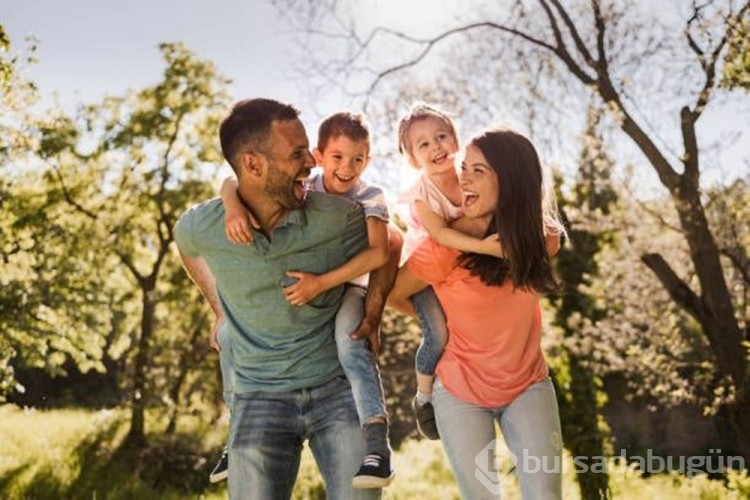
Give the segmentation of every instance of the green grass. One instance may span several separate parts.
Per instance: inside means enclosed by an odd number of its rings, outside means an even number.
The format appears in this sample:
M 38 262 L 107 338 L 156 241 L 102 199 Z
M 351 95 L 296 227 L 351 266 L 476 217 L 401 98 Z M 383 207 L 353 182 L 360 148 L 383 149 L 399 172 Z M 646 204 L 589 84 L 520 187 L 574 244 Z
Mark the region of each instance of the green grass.
M 225 437 L 226 427 L 221 425 L 209 426 L 194 416 L 181 419 L 174 436 L 165 436 L 159 432 L 166 425 L 153 415 L 147 421 L 149 448 L 141 450 L 129 450 L 121 446 L 128 428 L 128 414 L 123 410 L 88 411 L 78 410 L 28 411 L 8 405 L 0 407 L 0 499 L 56 499 L 60 498 L 103 499 L 181 499 L 190 498 L 213 499 L 226 498 L 226 482 L 211 486 L 206 478 L 218 455 Z M 704 476 L 689 478 L 675 474 L 661 474 L 646 478 L 623 467 L 614 467 L 610 475 L 614 498 L 630 500 L 659 499 L 738 499 L 750 497 L 750 477 L 736 473 L 731 473 L 726 481 L 710 480 Z M 410 440 L 404 443 L 394 456 L 394 467 L 398 474 L 393 484 L 384 490 L 384 499 L 459 499 L 459 494 L 440 442 Z M 323 485 L 309 449 L 305 448 L 294 498 L 301 500 L 326 498 Z M 564 476 L 564 499 L 580 498 L 572 470 Z M 521 497 L 516 480 L 504 492 L 504 499 L 517 500 Z

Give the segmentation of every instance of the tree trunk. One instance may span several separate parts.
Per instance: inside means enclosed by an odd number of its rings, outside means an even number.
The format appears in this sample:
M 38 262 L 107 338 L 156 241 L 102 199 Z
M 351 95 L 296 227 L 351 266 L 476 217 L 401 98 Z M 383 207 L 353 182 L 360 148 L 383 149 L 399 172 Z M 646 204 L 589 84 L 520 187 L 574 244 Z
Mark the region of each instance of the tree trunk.
M 146 402 L 145 398 L 146 378 L 146 369 L 148 357 L 148 348 L 153 331 L 153 326 L 155 306 L 150 297 L 151 290 L 144 289 L 142 300 L 141 332 L 135 357 L 133 372 L 131 427 L 125 442 L 130 446 L 138 448 L 146 445 L 145 428 L 145 412 Z
M 607 468 L 597 472 L 605 454 L 603 445 L 604 437 L 599 429 L 597 399 L 597 389 L 592 371 L 584 368 L 577 357 L 569 353 L 568 364 L 571 380 L 566 399 L 559 385 L 555 383 L 561 408 L 561 421 L 566 448 L 576 460 L 576 477 L 582 499 L 609 499 L 611 495 Z M 579 470 L 578 463 L 586 465 L 588 470 Z
M 743 455 L 746 463 L 750 463 L 750 398 L 745 390 L 737 399 L 735 403 L 727 406 L 732 426 L 736 436 L 738 444 Z
M 718 372 L 731 378 L 736 394 L 736 402 L 728 405 L 733 428 L 743 455 L 750 460 L 750 398 L 748 394 L 747 349 L 743 344 L 743 336 L 735 316 L 734 308 L 721 264 L 719 251 L 708 225 L 698 191 L 694 185 L 683 182 L 681 188 L 674 192 L 676 207 L 690 252 L 692 262 L 700 283 L 700 296 L 694 293 L 690 287 L 676 275 L 659 254 L 649 254 L 642 256 L 642 260 L 656 275 L 675 302 L 699 322 L 715 356 Z
M 178 364 L 177 371 L 174 382 L 170 387 L 169 394 L 172 404 L 170 411 L 169 422 L 166 428 L 165 433 L 169 435 L 174 434 L 181 405 L 181 391 L 190 369 L 195 363 L 196 353 L 200 348 L 202 333 L 205 327 L 205 321 L 198 321 L 192 333 L 188 344 L 181 354 Z

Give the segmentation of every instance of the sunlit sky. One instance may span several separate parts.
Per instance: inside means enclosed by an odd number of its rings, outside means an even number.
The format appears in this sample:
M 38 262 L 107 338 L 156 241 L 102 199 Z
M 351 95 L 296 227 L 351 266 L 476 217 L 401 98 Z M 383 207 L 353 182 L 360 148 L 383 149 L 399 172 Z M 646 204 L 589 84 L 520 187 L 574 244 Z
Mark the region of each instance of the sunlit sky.
M 301 82 L 290 79 L 290 69 L 295 63 L 289 24 L 282 21 L 276 9 L 265 0 L 0 0 L 0 20 L 10 35 L 14 53 L 21 51 L 28 35 L 39 40 L 38 63 L 24 74 L 39 85 L 44 104 L 52 104 L 56 98 L 64 106 L 85 102 L 95 102 L 106 94 L 117 95 L 131 88 L 139 88 L 158 83 L 164 64 L 157 46 L 161 42 L 182 42 L 199 57 L 213 61 L 221 74 L 233 80 L 230 91 L 235 99 L 257 96 L 271 97 L 293 103 L 301 108 L 309 133 L 313 133 L 319 116 L 340 109 L 343 105 L 334 99 L 312 110 L 300 91 Z M 363 0 L 357 13 L 363 18 L 419 34 L 451 20 L 450 10 L 460 8 L 461 2 L 450 0 Z M 707 116 L 717 124 L 727 120 L 737 120 L 741 128 L 750 129 L 750 119 L 733 115 Z M 735 144 L 730 152 L 733 157 L 748 158 L 749 147 Z M 728 161 L 733 167 L 747 169 L 747 163 Z
M 234 80 L 232 91 L 237 98 L 253 95 L 272 95 L 280 99 L 293 100 L 296 94 L 294 86 L 281 76 L 284 66 L 290 63 L 288 51 L 283 50 L 288 41 L 279 31 L 275 10 L 264 1 L 221 0 L 217 1 L 191 0 L 133 0 L 123 1 L 101 0 L 0 0 L 2 20 L 17 51 L 26 36 L 34 36 L 39 40 L 38 63 L 28 74 L 37 83 L 46 100 L 56 93 L 63 102 L 97 99 L 106 93 L 117 94 L 128 88 L 137 88 L 158 82 L 164 64 L 157 46 L 161 42 L 183 42 L 200 57 L 214 62 L 222 74 Z
M 26 73 L 38 84 L 45 102 L 51 103 L 55 94 L 63 104 L 94 100 L 106 94 L 117 94 L 129 88 L 138 88 L 158 82 L 164 64 L 157 46 L 161 42 L 182 42 L 199 57 L 214 62 L 220 73 L 234 81 L 230 90 L 236 99 L 254 96 L 272 97 L 301 105 L 299 87 L 303 82 L 289 80 L 289 74 L 294 62 L 289 27 L 268 0 L 0 0 L 0 21 L 9 33 L 14 51 L 21 51 L 26 36 L 34 36 L 39 40 L 38 63 Z M 388 22 L 410 19 L 412 29 L 434 18 L 444 17 L 445 11 L 436 9 L 440 4 L 456 3 L 443 0 L 370 0 L 365 3 L 369 10 Z M 411 9 L 422 12 L 417 19 L 408 14 Z

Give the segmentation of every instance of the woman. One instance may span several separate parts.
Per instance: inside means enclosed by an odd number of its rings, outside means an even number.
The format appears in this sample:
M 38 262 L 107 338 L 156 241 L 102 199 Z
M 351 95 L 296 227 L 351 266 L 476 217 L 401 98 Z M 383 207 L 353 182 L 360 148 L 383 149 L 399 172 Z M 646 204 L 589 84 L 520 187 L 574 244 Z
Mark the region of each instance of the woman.
M 557 403 L 540 344 L 542 329 L 540 295 L 555 290 L 557 285 L 548 256 L 558 250 L 562 228 L 553 211 L 543 209 L 543 173 L 537 153 L 528 139 L 511 130 L 491 129 L 477 136 L 469 142 L 461 169 L 461 182 L 464 198 L 464 216 L 454 223 L 454 228 L 480 239 L 496 233 L 506 258 L 460 252 L 441 246 L 429 239 L 418 248 L 400 271 L 390 303 L 406 313 L 413 313 L 408 297 L 429 285 L 433 286 L 446 314 L 449 336 L 448 343 L 438 365 L 434 399 L 438 429 L 463 497 L 469 499 L 498 497 L 504 483 L 495 466 L 497 451 L 492 447 L 495 437 L 495 421 L 499 424 L 508 447 L 514 456 L 524 499 L 561 498 L 562 443 Z

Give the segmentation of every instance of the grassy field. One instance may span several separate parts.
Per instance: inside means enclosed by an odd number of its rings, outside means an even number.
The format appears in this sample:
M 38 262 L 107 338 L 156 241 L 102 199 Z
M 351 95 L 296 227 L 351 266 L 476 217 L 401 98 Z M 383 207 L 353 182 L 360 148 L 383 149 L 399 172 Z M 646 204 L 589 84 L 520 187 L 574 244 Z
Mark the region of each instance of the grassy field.
M 196 418 L 183 418 L 174 436 L 163 436 L 156 431 L 164 426 L 154 419 L 149 421 L 149 448 L 144 450 L 126 450 L 121 445 L 128 428 L 126 412 L 119 410 L 92 411 L 73 410 L 36 411 L 7 406 L 0 406 L 0 499 L 58 499 L 62 498 L 99 499 L 179 499 L 192 498 L 213 499 L 226 498 L 226 484 L 210 485 L 206 477 L 222 446 L 226 428 L 208 428 Z M 675 474 L 656 475 L 646 478 L 618 467 L 611 477 L 614 498 L 638 500 L 651 499 L 735 499 L 750 498 L 750 478 L 737 473 L 731 474 L 726 481 L 712 480 L 700 475 L 691 479 Z M 439 442 L 411 440 L 403 444 L 393 458 L 398 477 L 382 496 L 387 499 L 444 499 L 459 498 L 456 486 Z M 296 499 L 325 499 L 323 486 L 310 453 L 306 448 L 295 494 Z M 570 471 L 564 478 L 565 499 L 578 499 L 580 493 Z M 520 499 L 517 480 L 504 491 L 504 499 Z

